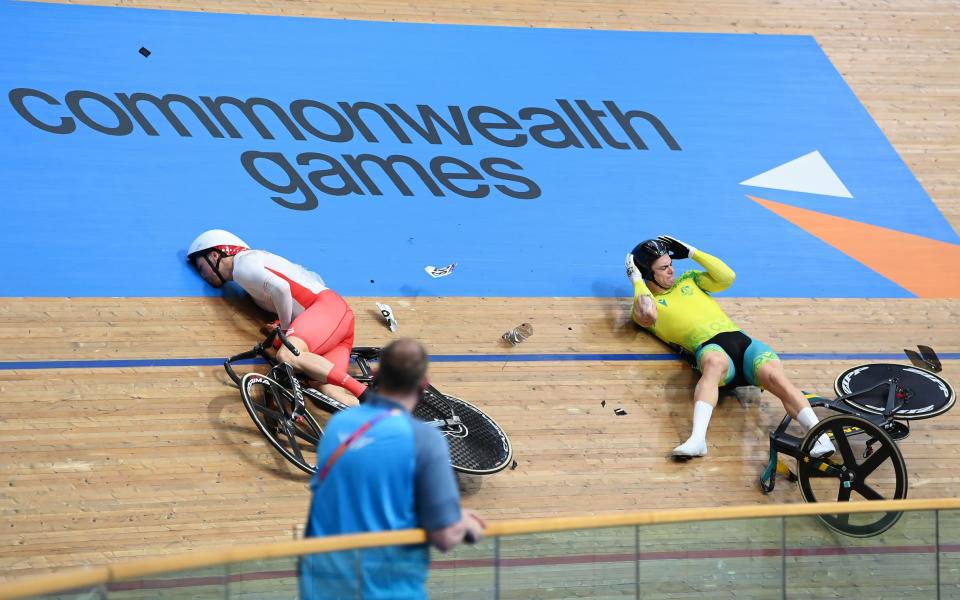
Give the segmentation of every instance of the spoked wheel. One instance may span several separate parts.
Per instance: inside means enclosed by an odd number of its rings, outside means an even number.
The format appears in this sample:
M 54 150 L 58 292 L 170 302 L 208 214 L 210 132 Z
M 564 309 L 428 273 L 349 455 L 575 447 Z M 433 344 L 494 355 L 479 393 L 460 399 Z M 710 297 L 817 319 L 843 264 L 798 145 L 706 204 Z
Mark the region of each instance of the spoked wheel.
M 908 484 L 906 466 L 899 448 L 882 429 L 859 417 L 844 415 L 827 417 L 809 431 L 801 444 L 798 462 L 798 485 L 805 502 L 818 502 L 902 499 L 906 497 Z M 900 512 L 817 515 L 827 526 L 845 535 L 863 537 L 878 535 L 893 526 L 901 516 Z M 824 432 L 830 436 L 837 451 L 831 458 L 819 459 L 810 456 L 810 450 Z M 867 441 L 873 440 L 873 449 L 867 458 L 862 458 Z
M 896 379 L 896 402 L 903 405 L 892 415 L 895 420 L 906 420 L 930 418 L 942 414 L 951 408 L 955 402 L 955 393 L 951 386 L 939 376 L 925 370 L 910 366 L 888 363 L 859 365 L 840 374 L 835 382 L 835 390 L 838 396 L 845 395 L 868 389 L 877 384 L 888 379 Z M 843 401 L 854 407 L 864 411 L 876 414 L 883 414 L 887 403 L 888 386 L 882 385 L 869 392 L 859 393 Z
M 457 397 L 443 394 L 431 386 L 423 394 L 413 414 L 417 419 L 435 423 L 448 442 L 453 468 L 460 472 L 479 475 L 495 473 L 505 468 L 510 463 L 512 456 L 512 448 L 508 438 L 503 430 L 494 420 L 472 405 Z
M 294 415 L 294 398 L 288 390 L 269 377 L 256 373 L 247 373 L 241 380 L 240 389 L 243 402 L 248 412 L 261 432 L 275 449 L 288 460 L 302 470 L 308 473 L 316 472 L 317 451 L 323 434 L 321 427 L 310 413 L 305 411 L 299 415 Z

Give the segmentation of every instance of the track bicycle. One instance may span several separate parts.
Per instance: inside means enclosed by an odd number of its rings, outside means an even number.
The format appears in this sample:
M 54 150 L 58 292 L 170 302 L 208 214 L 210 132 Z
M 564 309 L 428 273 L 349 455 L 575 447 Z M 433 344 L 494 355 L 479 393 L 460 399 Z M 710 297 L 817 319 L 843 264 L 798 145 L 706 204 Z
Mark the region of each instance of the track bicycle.
M 250 350 L 225 359 L 224 367 L 228 375 L 239 388 L 244 405 L 259 430 L 281 455 L 300 469 L 311 474 L 317 471 L 317 452 L 324 431 L 307 404 L 308 398 L 316 408 L 331 414 L 348 409 L 347 405 L 311 387 L 305 377 L 295 372 L 288 363 L 278 363 L 271 350 L 277 337 L 295 356 L 300 354 L 280 329 L 274 329 L 265 339 Z M 430 384 L 422 393 L 413 416 L 437 428 L 448 442 L 452 467 L 458 472 L 476 475 L 484 475 L 498 472 L 509 466 L 512 458 L 512 446 L 504 430 L 488 415 L 463 399 L 443 393 Z M 379 359 L 380 347 L 354 347 L 351 353 L 351 370 L 358 381 L 369 386 L 374 378 L 371 363 Z M 236 362 L 257 358 L 265 360 L 270 367 L 268 373 L 249 372 L 241 375 L 233 368 Z
M 763 493 L 773 492 L 778 473 L 797 483 L 805 502 L 898 499 L 907 497 L 908 481 L 905 461 L 897 443 L 909 435 L 911 421 L 935 417 L 948 411 L 955 403 L 955 393 L 950 384 L 934 373 L 942 370 L 939 359 L 930 347 L 920 346 L 921 354 L 906 350 L 914 366 L 889 363 L 865 364 L 848 369 L 837 377 L 833 388 L 837 396 L 833 401 L 814 394 L 805 394 L 813 407 L 823 407 L 838 413 L 822 420 L 801 438 L 785 432 L 792 419 L 787 414 L 770 436 L 770 460 L 758 481 Z M 880 534 L 894 525 L 901 516 L 900 512 L 817 515 L 828 527 L 848 536 L 867 537 Z M 838 450 L 832 457 L 814 458 L 810 453 L 818 438 L 826 433 Z M 780 459 L 780 453 L 796 459 L 796 469 L 792 469 Z

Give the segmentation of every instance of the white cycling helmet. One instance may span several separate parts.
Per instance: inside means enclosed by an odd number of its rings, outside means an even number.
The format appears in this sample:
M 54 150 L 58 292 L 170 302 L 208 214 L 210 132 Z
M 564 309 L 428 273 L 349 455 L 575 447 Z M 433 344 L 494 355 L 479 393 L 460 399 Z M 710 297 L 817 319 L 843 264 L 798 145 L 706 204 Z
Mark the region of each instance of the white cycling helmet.
M 198 268 L 195 261 L 201 255 L 220 281 L 221 286 L 228 282 L 220 271 L 220 264 L 225 257 L 232 256 L 249 249 L 249 245 L 237 236 L 225 230 L 216 229 L 203 232 L 190 245 L 187 256 L 188 262 Z M 212 261 L 207 253 L 214 249 L 217 253 L 216 262 Z
M 224 256 L 233 256 L 241 251 L 249 249 L 249 245 L 237 236 L 227 231 L 219 229 L 214 229 L 203 232 L 190 244 L 187 255 L 188 261 L 192 262 L 197 255 L 213 249 L 217 250 Z

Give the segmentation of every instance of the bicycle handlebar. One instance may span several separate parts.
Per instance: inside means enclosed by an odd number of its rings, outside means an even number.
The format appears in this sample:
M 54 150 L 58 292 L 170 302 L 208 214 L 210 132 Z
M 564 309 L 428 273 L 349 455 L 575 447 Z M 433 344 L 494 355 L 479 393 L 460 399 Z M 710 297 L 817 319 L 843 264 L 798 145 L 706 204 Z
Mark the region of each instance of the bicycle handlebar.
M 228 375 L 235 384 L 239 386 L 242 378 L 236 373 L 232 367 L 232 363 L 241 360 L 259 357 L 263 357 L 268 358 L 265 349 L 273 345 L 274 340 L 278 337 L 283 345 L 296 356 L 300 356 L 300 352 L 287 338 L 283 331 L 278 326 L 270 332 L 263 341 L 255 345 L 252 349 L 225 359 L 224 363 L 224 367 Z
M 224 367 L 228 375 L 235 384 L 239 387 L 241 380 L 241 378 L 234 370 L 231 363 L 241 360 L 245 360 L 250 358 L 254 358 L 261 355 L 261 348 L 255 347 L 254 349 L 241 353 L 225 359 L 224 363 Z
M 267 348 L 272 344 L 275 338 L 279 336 L 282 344 L 296 356 L 300 356 L 300 351 L 291 343 L 289 341 L 285 334 L 280 327 L 275 327 L 267 336 L 264 341 L 259 345 L 263 348 Z

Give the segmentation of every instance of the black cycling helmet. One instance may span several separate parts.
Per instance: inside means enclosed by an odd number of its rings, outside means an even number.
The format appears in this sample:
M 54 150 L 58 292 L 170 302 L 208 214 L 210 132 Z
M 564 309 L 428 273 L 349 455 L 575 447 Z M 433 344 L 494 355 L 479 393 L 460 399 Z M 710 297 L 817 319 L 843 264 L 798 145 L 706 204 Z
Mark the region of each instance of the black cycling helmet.
M 649 239 L 642 242 L 635 247 L 632 252 L 633 259 L 643 279 L 650 281 L 654 281 L 653 272 L 651 265 L 659 258 L 670 253 L 670 248 L 667 243 L 659 239 Z

